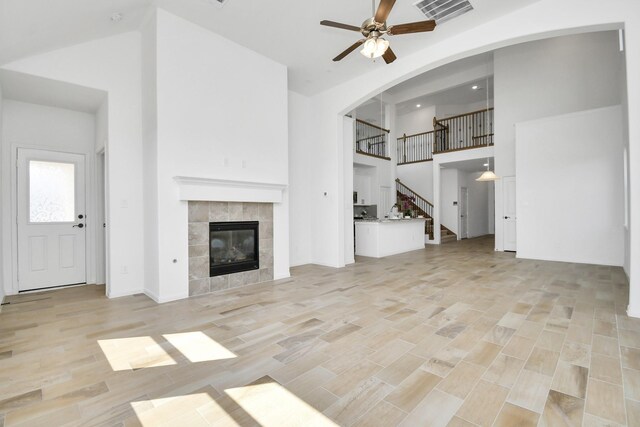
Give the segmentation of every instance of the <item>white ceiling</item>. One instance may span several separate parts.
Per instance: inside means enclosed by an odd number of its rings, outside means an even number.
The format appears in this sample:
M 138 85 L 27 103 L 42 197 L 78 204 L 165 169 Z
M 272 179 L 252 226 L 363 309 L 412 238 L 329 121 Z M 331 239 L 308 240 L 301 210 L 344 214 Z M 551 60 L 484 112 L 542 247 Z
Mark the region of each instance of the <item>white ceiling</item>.
M 385 103 L 381 101 L 379 97 L 375 97 L 366 101 L 355 109 L 355 118 L 383 127 L 385 127 Z
M 30 55 L 139 28 L 149 6 L 156 5 L 226 37 L 237 43 L 262 54 L 288 67 L 290 89 L 308 95 L 317 93 L 378 67 L 392 67 L 383 62 L 367 60 L 355 52 L 339 63 L 333 63 L 331 59 L 359 38 L 359 33 L 320 26 L 318 21 L 326 19 L 357 25 L 371 16 L 371 0 L 334 0 L 312 1 L 290 0 L 267 1 L 261 0 L 230 0 L 222 9 L 204 0 L 0 0 L 0 65 Z M 438 41 L 539 0 L 471 0 L 475 10 L 443 24 L 432 33 L 403 35 L 390 38 L 399 62 L 404 57 Z M 388 20 L 390 24 L 423 20 L 424 16 L 412 4 L 414 0 L 398 0 Z M 113 12 L 122 12 L 125 19 L 115 24 L 109 20 Z
M 467 172 L 478 172 L 482 171 L 487 170 L 487 166 L 483 166 L 487 163 L 486 157 L 481 159 L 474 159 L 462 161 L 452 162 L 441 164 L 443 168 L 452 169 L 456 169 Z M 494 166 L 494 161 L 493 157 L 489 157 L 489 167 L 492 171 Z
M 107 97 L 106 92 L 94 89 L 58 81 L 7 70 L 0 70 L 0 84 L 3 90 L 3 97 L 7 99 L 36 104 L 90 113 L 95 113 Z
M 458 105 L 466 105 L 478 102 L 485 102 L 488 100 L 492 105 L 493 95 L 493 77 L 489 77 L 487 83 L 487 79 L 476 80 L 465 84 L 447 89 L 436 93 L 426 94 L 404 102 L 397 104 L 397 111 L 401 114 L 415 110 L 418 104 L 423 107 L 427 106 Z M 477 90 L 471 88 L 475 85 L 479 86 Z M 487 94 L 487 86 L 490 92 Z

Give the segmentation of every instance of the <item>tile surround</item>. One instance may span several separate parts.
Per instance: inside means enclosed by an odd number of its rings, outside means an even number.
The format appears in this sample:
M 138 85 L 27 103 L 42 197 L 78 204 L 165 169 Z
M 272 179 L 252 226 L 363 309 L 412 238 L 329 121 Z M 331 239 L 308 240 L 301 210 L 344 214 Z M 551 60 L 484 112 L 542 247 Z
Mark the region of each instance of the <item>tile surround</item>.
M 273 205 L 268 203 L 214 202 L 198 201 L 188 201 L 189 263 L 189 296 L 195 296 L 217 291 L 236 288 L 251 284 L 273 280 Z M 209 277 L 209 222 L 222 222 L 224 221 L 259 221 L 259 248 L 260 266 L 259 270 L 255 270 L 214 277 Z

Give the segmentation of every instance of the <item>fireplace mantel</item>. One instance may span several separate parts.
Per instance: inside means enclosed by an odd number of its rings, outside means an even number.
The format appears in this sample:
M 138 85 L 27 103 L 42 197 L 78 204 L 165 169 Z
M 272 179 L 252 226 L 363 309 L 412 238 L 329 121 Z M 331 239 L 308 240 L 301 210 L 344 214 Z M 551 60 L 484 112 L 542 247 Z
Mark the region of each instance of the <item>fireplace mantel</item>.
M 288 185 L 281 184 L 254 182 L 229 180 L 205 178 L 177 176 L 173 177 L 179 188 L 179 200 L 186 201 L 213 201 L 236 202 L 279 203 L 283 201 L 283 193 Z

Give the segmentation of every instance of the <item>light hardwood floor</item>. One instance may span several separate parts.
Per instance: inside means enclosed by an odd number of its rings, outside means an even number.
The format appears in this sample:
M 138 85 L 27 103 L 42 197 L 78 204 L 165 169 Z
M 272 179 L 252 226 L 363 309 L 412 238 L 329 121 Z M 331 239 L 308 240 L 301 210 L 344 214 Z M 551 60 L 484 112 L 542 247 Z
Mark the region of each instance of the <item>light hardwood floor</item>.
M 355 265 L 342 269 L 307 266 L 292 269 L 293 278 L 160 305 L 142 295 L 108 300 L 102 287 L 86 287 L 10 297 L 0 316 L 0 425 L 237 425 L 474 426 L 640 425 L 640 321 L 626 317 L 627 283 L 621 268 L 514 259 L 513 254 L 494 252 L 491 238 L 478 238 L 382 259 L 359 259 Z

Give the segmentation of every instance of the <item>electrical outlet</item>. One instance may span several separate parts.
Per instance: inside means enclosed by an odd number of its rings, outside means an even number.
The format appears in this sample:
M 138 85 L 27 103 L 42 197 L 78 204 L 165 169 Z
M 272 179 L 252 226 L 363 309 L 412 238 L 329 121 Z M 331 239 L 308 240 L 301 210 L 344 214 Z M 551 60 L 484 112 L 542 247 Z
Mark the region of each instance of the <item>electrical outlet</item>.
M 128 266 L 126 265 L 122 265 L 120 270 L 121 272 L 121 274 L 128 274 Z

